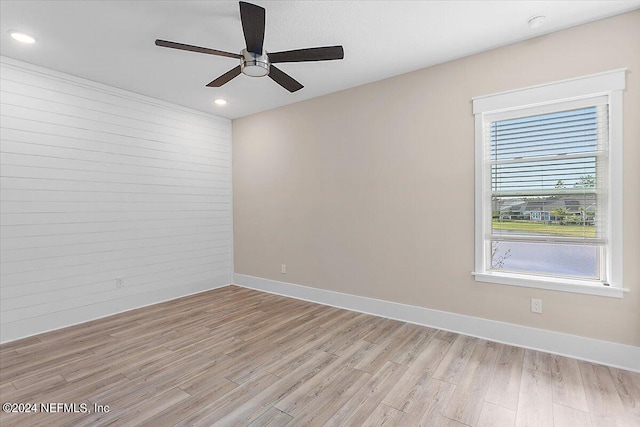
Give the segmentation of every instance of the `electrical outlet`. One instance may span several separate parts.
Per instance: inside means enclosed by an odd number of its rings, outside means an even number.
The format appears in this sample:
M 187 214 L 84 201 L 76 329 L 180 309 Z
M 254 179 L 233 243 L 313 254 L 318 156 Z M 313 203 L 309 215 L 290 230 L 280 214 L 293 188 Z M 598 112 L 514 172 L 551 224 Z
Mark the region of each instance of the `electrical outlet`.
M 281 272 L 282 274 L 286 274 L 286 266 L 287 265 L 283 264 L 281 266 Z
M 531 298 L 531 311 L 535 313 L 541 313 L 543 312 L 542 305 L 542 300 L 540 299 Z
M 120 276 L 119 276 L 115 278 L 116 288 L 123 288 L 124 286 L 124 278 Z

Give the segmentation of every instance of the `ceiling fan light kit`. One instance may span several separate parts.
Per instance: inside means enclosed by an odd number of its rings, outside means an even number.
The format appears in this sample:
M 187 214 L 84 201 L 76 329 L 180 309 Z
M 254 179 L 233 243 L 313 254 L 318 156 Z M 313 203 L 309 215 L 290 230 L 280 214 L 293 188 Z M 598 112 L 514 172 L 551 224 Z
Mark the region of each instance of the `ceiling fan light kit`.
M 286 62 L 302 62 L 336 60 L 344 58 L 343 46 L 318 47 L 271 53 L 265 52 L 263 46 L 266 16 L 265 8 L 246 2 L 240 2 L 240 14 L 246 46 L 239 54 L 158 39 L 154 42 L 157 46 L 240 59 L 240 65 L 230 70 L 205 86 L 212 87 L 219 87 L 225 84 L 242 73 L 252 77 L 261 77 L 268 76 L 278 84 L 291 92 L 302 89 L 303 85 L 272 64 Z
M 268 55 L 266 52 L 261 55 L 242 49 L 241 72 L 247 76 L 256 77 L 262 77 L 269 74 L 270 65 Z

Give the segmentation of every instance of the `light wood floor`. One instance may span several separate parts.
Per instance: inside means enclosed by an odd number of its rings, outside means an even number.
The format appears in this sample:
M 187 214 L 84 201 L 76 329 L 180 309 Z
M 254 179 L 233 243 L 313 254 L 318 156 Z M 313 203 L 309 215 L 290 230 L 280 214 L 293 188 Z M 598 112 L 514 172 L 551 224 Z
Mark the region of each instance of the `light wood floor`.
M 68 425 L 145 425 L 358 426 L 362 425 L 435 426 L 640 426 L 640 374 L 399 322 L 235 287 L 227 287 L 14 342 L 0 347 L 0 393 L 2 402 L 68 403 L 109 405 L 109 413 L 0 414 L 1 426 Z

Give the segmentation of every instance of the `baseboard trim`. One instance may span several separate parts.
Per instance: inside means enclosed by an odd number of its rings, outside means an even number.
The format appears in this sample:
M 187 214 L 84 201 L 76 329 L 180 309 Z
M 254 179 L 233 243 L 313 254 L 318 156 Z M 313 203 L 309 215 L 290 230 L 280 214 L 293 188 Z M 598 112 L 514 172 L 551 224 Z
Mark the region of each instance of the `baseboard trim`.
M 497 321 L 430 309 L 426 308 L 337 292 L 241 274 L 233 274 L 233 284 L 243 287 L 330 306 L 430 327 L 497 342 L 550 353 L 636 372 L 640 372 L 640 347 L 627 345 Z

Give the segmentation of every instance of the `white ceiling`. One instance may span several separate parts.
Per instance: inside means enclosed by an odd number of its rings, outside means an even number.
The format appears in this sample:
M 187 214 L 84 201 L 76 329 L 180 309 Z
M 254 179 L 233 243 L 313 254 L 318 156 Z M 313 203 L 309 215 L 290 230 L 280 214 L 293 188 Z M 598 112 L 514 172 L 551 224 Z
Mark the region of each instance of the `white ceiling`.
M 239 60 L 157 47 L 153 41 L 158 38 L 239 53 L 244 46 L 238 1 L 109 1 L 1 0 L 0 5 L 0 51 L 3 55 L 199 110 L 230 118 L 235 118 L 375 81 L 544 34 L 639 8 L 640 0 L 564 1 L 252 1 L 266 8 L 265 49 L 271 52 L 317 46 L 343 44 L 345 60 L 278 65 L 306 87 L 293 95 L 268 78 L 252 78 L 242 74 L 221 88 L 206 88 L 205 84 L 239 64 Z M 9 38 L 8 30 L 20 30 L 33 35 L 39 41 L 33 45 L 22 45 Z M 530 29 L 526 21 L 533 15 L 546 15 L 546 22 L 540 28 Z M 226 98 L 229 103 L 223 107 L 213 105 L 212 100 L 217 97 Z

